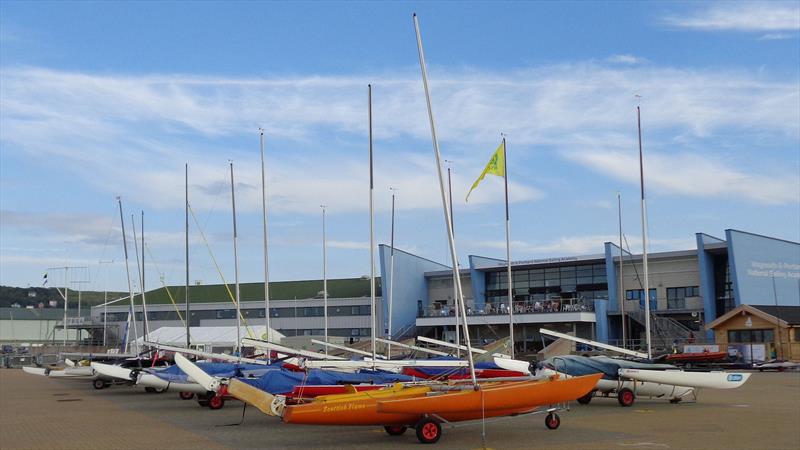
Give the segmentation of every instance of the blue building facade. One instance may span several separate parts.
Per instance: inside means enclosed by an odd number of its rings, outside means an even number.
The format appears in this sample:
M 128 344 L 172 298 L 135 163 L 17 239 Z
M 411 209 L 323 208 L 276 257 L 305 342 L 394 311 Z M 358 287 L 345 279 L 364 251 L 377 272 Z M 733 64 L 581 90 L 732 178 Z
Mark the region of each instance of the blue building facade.
M 540 324 L 572 328 L 602 342 L 619 343 L 624 319 L 630 335 L 643 333 L 642 321 L 644 299 L 641 256 L 620 251 L 617 245 L 607 242 L 597 246 L 604 251 L 598 254 L 512 262 L 512 299 L 508 298 L 509 281 L 506 276 L 506 260 L 474 255 L 469 257 L 468 281 L 472 296 L 466 300 L 470 310 L 469 327 L 504 323 L 497 316 L 514 310 L 515 333 L 535 334 Z M 696 234 L 697 249 L 649 254 L 651 273 L 649 292 L 652 311 L 682 323 L 713 341 L 713 334 L 702 331 L 702 325 L 710 322 L 741 304 L 762 305 L 800 305 L 800 243 L 729 229 L 723 240 L 700 232 Z M 382 245 L 380 251 L 385 301 L 389 286 L 394 283 L 393 320 L 392 335 L 416 322 L 420 332 L 440 326 L 442 331 L 456 322 L 443 308 L 452 308 L 452 296 L 444 296 L 448 290 L 440 284 L 447 281 L 449 267 L 395 249 L 394 282 L 389 272 L 389 248 Z M 384 301 L 384 324 L 388 316 L 388 304 Z M 426 311 L 442 311 L 431 318 Z M 623 316 L 621 301 L 626 309 Z

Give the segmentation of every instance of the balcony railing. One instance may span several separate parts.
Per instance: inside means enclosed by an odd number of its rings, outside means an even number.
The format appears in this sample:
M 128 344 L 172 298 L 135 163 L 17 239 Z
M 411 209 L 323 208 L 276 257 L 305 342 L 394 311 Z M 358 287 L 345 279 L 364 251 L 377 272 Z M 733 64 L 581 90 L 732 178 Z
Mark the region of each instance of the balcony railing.
M 566 312 L 594 312 L 594 307 L 593 302 L 584 300 L 572 299 L 565 300 L 540 301 L 536 302 L 513 302 L 514 314 L 530 314 Z M 467 316 L 504 315 L 509 314 L 509 309 L 507 305 L 487 303 L 483 308 L 467 307 Z M 418 318 L 427 317 L 446 317 L 455 316 L 455 308 L 449 305 L 445 306 L 434 305 L 418 312 Z

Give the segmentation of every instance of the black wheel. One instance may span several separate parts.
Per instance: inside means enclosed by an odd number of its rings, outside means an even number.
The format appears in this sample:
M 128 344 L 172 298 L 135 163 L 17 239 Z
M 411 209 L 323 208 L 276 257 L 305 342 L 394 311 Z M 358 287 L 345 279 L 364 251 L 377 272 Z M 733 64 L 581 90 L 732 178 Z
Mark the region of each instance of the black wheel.
M 579 404 L 589 404 L 591 401 L 595 393 L 595 391 L 590 391 L 590 392 L 583 396 L 578 398 L 577 400 Z
M 387 433 L 388 434 L 392 436 L 398 436 L 402 435 L 407 431 L 407 427 L 406 426 L 398 425 L 394 425 L 390 426 L 384 426 L 384 428 Z
M 634 404 L 635 399 L 635 395 L 631 389 L 624 388 L 619 391 L 617 396 L 619 404 L 624 407 L 628 407 Z
M 214 395 L 213 397 L 209 398 L 208 403 L 208 407 L 213 410 L 215 410 L 222 409 L 224 405 L 224 401 L 223 397 L 218 395 Z
M 669 400 L 670 403 L 672 404 L 676 404 L 681 402 L 682 400 L 681 398 L 677 397 Z
M 156 388 L 152 387 L 145 387 L 145 392 L 150 393 L 155 393 L 157 392 Z
M 97 379 L 93 381 L 93 387 L 96 389 L 103 389 L 108 386 L 105 381 L 98 379 Z
M 437 442 L 441 436 L 441 425 L 433 419 L 426 417 L 418 422 L 415 427 L 416 435 L 419 441 L 424 444 L 432 444 Z
M 545 420 L 545 424 L 547 428 L 552 430 L 557 429 L 560 425 L 560 418 L 557 413 L 551 412 L 546 416 Z
M 208 407 L 209 405 L 209 398 L 207 395 L 199 394 L 197 396 L 197 403 L 202 407 Z
M 180 399 L 185 400 L 190 400 L 194 398 L 194 393 L 190 392 L 183 392 L 183 391 L 179 393 L 179 395 Z

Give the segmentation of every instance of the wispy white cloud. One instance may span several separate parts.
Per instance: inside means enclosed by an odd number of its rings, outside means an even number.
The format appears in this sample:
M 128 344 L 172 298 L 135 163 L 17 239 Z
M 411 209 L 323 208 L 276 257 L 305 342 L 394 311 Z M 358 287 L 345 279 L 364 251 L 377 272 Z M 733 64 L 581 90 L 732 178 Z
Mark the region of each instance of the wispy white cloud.
M 327 242 L 327 245 L 332 248 L 346 249 L 357 250 L 369 250 L 369 242 L 365 241 L 348 241 L 332 240 Z
M 792 34 L 788 33 L 768 33 L 759 37 L 758 40 L 764 41 L 779 40 L 783 40 L 795 38 L 796 36 Z
M 673 14 L 663 18 L 662 22 L 667 25 L 676 27 L 708 31 L 732 31 L 755 32 L 800 30 L 800 5 L 795 1 L 780 2 L 776 1 L 744 2 L 721 1 L 704 8 L 696 10 L 688 14 L 682 15 Z
M 606 58 L 606 61 L 610 63 L 623 64 L 631 64 L 629 65 L 638 64 L 642 64 L 647 62 L 647 59 L 633 55 L 629 54 L 617 54 Z
M 270 202 L 272 211 L 315 212 L 321 202 L 330 205 L 332 213 L 367 209 L 365 85 L 370 78 L 379 78 L 375 91 L 376 177 L 379 192 L 390 185 L 401 188 L 402 208 L 439 208 L 435 170 L 430 166 L 428 127 L 417 74 L 410 72 L 392 76 L 308 77 L 259 79 L 162 75 L 143 76 L 86 74 L 31 68 L 9 68 L 0 72 L 1 139 L 7 152 L 21 153 L 44 163 L 61 165 L 100 189 L 130 192 L 133 200 L 150 207 L 172 209 L 182 205 L 182 162 L 190 161 L 191 202 L 198 210 L 226 202 L 224 156 L 235 158 L 241 205 L 244 210 L 260 208 L 260 182 L 254 129 L 266 123 Z M 550 66 L 508 73 L 433 71 L 433 100 L 445 153 L 458 159 L 457 185 L 469 185 L 482 168 L 502 129 L 520 154 L 551 149 L 613 177 L 621 176 L 602 151 L 598 156 L 576 149 L 595 148 L 603 141 L 605 153 L 619 149 L 608 142 L 631 134 L 633 93 L 643 93 L 647 106 L 647 126 L 651 143 L 660 134 L 679 135 L 688 142 L 732 129 L 751 130 L 790 140 L 800 136 L 797 79 L 771 79 L 762 74 L 737 71 L 700 71 L 648 66 L 610 67 L 593 62 Z M 772 172 L 745 174 L 750 169 L 717 163 L 718 154 L 687 154 L 683 161 L 697 163 L 711 173 L 720 172 L 746 199 L 788 203 L 795 198 L 779 192 L 787 184 Z M 512 179 L 512 201 L 531 201 L 544 196 L 540 188 Z M 499 183 L 485 182 L 470 199 L 470 205 L 491 202 L 502 188 Z M 682 195 L 719 195 L 717 190 L 691 190 L 667 181 L 654 181 L 655 188 Z M 253 134 L 253 150 L 230 140 Z M 781 176 L 782 157 L 766 155 L 761 160 L 774 160 L 775 172 Z M 388 195 L 376 197 L 379 210 L 388 208 Z
M 536 258 L 553 256 L 576 255 L 591 255 L 604 253 L 604 242 L 611 242 L 617 243 L 619 239 L 617 235 L 577 235 L 575 236 L 562 236 L 550 241 L 538 242 L 515 240 L 511 242 L 512 254 L 517 255 L 530 255 Z M 650 251 L 691 250 L 696 248 L 696 242 L 690 238 L 658 238 L 649 240 L 648 247 Z M 477 240 L 470 243 L 478 248 L 497 250 L 505 250 L 506 243 L 502 240 Z M 630 247 L 630 253 L 641 253 L 641 236 L 629 235 L 627 239 L 626 250 Z
M 713 197 L 746 198 L 752 201 L 770 204 L 785 204 L 800 203 L 800 178 L 796 172 L 789 170 L 780 175 L 764 176 L 733 168 L 722 162 L 712 160 L 695 154 L 681 153 L 648 152 L 645 158 L 646 185 L 662 191 L 670 192 L 692 197 Z M 596 148 L 566 152 L 566 156 L 581 164 L 621 180 L 633 183 L 638 181 L 638 156 L 629 151 L 612 150 L 594 147 Z

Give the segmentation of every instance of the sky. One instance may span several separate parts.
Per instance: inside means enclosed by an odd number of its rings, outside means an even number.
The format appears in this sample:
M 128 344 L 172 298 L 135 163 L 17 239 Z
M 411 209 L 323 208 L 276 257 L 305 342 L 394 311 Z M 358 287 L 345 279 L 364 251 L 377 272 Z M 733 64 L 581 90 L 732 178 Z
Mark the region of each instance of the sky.
M 433 109 L 443 158 L 451 162 L 457 249 L 462 266 L 470 254 L 505 258 L 503 179 L 489 175 L 465 202 L 466 193 L 505 134 L 507 138 L 512 254 L 514 260 L 601 253 L 605 241 L 618 241 L 617 192 L 621 197 L 623 230 L 632 251 L 642 251 L 636 105 L 640 105 L 650 251 L 694 249 L 696 231 L 723 238 L 728 227 L 800 242 L 800 4 L 796 2 L 156 2 L 0 1 L 0 285 L 41 286 L 46 271 L 51 285 L 128 291 L 117 195 L 122 200 L 134 289 L 139 287 L 131 224 L 144 222 L 147 289 L 184 282 L 184 164 L 189 167 L 191 281 L 209 284 L 235 280 L 229 163 L 235 174 L 240 282 L 264 281 L 259 127 L 265 130 L 271 281 L 322 278 L 322 204 L 327 206 L 328 277 L 356 277 L 370 274 L 367 84 L 373 84 L 375 241 L 389 244 L 392 188 L 396 188 L 396 247 L 449 265 L 446 232 L 411 14 L 419 15 L 429 74 Z M 77 267 L 65 277 L 63 266 Z

